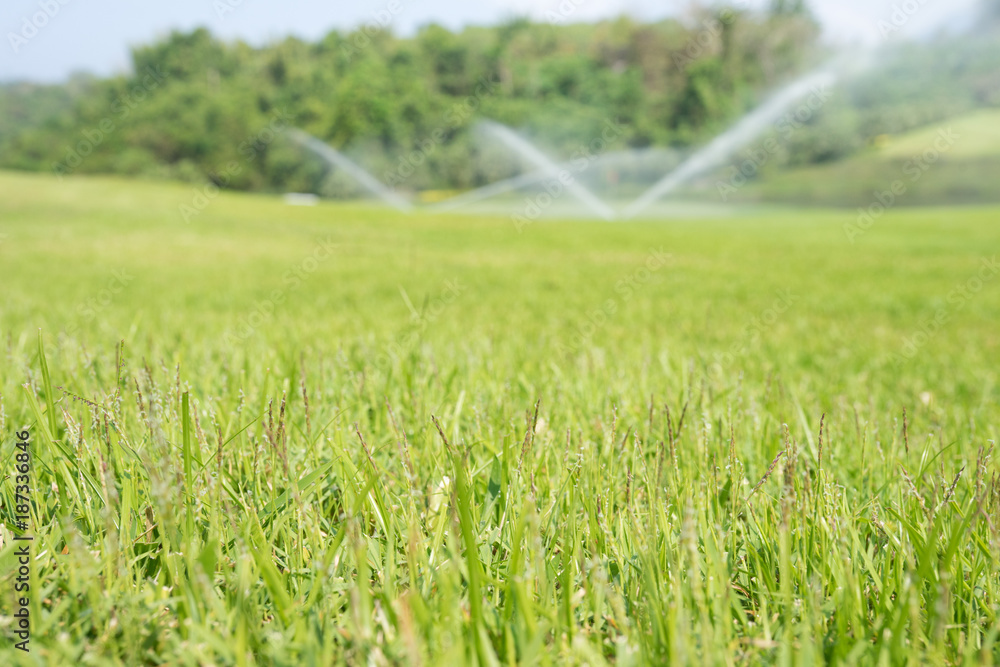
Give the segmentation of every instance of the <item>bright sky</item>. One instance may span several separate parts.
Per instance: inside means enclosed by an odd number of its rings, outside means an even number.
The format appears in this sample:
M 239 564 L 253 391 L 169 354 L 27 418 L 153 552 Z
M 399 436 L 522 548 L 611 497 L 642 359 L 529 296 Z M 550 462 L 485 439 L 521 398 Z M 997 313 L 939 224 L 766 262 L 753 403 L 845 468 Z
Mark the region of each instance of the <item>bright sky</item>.
M 646 20 L 681 14 L 693 4 L 688 0 L 405 0 L 280 0 L 0 0 L 0 80 L 60 81 L 73 72 L 83 70 L 103 75 L 129 70 L 129 45 L 144 44 L 174 29 L 190 29 L 200 25 L 225 38 L 240 38 L 256 45 L 292 34 L 313 40 L 336 28 L 345 29 L 387 18 L 396 34 L 411 34 L 421 26 L 434 21 L 455 29 L 470 24 L 487 24 L 520 15 L 544 20 L 563 15 L 568 23 L 629 14 Z M 809 0 L 810 6 L 823 23 L 831 40 L 874 43 L 880 39 L 879 21 L 892 22 L 894 8 L 910 13 L 895 15 L 910 35 L 969 20 L 970 10 L 979 0 Z M 760 6 L 768 0 L 730 0 L 731 6 Z

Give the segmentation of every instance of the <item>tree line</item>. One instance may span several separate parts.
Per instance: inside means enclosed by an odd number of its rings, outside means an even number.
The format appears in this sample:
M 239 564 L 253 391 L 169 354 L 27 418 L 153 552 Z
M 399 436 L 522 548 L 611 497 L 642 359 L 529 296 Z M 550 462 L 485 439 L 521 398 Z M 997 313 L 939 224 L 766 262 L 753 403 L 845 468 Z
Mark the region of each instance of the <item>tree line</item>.
M 339 192 L 354 187 L 272 127 L 298 127 L 351 156 L 380 179 L 402 190 L 460 189 L 478 186 L 509 174 L 515 167 L 476 139 L 475 124 L 486 117 L 529 134 L 554 155 L 571 156 L 603 133 L 610 122 L 618 129 L 602 150 L 664 146 L 684 148 L 707 140 L 760 100 L 763 94 L 824 58 L 817 46 L 819 27 L 798 2 L 783 2 L 762 13 L 733 9 L 700 10 L 688 17 L 646 24 L 625 18 L 586 24 L 516 20 L 492 27 L 470 27 L 456 32 L 431 24 L 412 37 L 397 37 L 380 21 L 349 32 L 332 31 L 313 44 L 293 37 L 261 47 L 220 40 L 205 29 L 172 33 L 161 41 L 132 49 L 132 73 L 105 79 L 79 75 L 58 86 L 19 84 L 0 87 L 0 166 L 64 174 L 108 173 L 203 182 L 237 190 Z M 878 82 L 858 82 L 849 104 L 839 104 L 809 124 L 816 127 L 797 134 L 784 160 L 806 162 L 835 158 L 890 126 L 921 121 L 911 79 L 901 78 L 880 98 Z M 922 53 L 918 61 L 954 81 L 955 57 L 945 63 Z M 940 115 L 944 107 L 977 103 L 974 92 L 928 112 Z

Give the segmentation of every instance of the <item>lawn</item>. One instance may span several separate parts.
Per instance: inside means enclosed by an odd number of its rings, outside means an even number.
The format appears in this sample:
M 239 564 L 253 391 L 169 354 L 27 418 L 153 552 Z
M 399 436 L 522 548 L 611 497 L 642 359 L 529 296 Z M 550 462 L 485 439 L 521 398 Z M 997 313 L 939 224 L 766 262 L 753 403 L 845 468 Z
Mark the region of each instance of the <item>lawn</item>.
M 402 214 L 363 204 L 284 205 L 279 198 L 225 193 L 200 200 L 191 186 L 99 178 L 65 178 L 0 172 L 0 332 L 5 348 L 0 396 L 2 539 L 0 565 L 2 664 L 484 664 L 974 664 L 1000 659 L 1000 479 L 992 448 L 999 429 L 1000 208 L 893 208 L 855 235 L 856 211 L 786 209 L 757 215 L 619 223 L 552 219 L 517 230 L 508 217 Z M 14 649 L 16 558 L 16 433 L 26 428 L 31 442 L 30 654 Z

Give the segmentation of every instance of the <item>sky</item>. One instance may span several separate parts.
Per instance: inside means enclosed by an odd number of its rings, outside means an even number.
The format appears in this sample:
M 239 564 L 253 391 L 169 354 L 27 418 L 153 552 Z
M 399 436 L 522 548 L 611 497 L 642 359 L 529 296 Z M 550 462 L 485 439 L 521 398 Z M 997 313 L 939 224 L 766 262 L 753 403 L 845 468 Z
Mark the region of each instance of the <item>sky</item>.
M 64 80 L 74 72 L 84 71 L 103 76 L 129 71 L 130 64 L 129 46 L 148 43 L 176 29 L 191 29 L 203 25 L 220 37 L 262 44 L 292 35 L 313 41 L 334 29 L 348 29 L 377 22 L 390 27 L 396 34 L 409 35 L 430 22 L 457 29 L 467 25 L 490 24 L 522 15 L 539 20 L 589 21 L 626 14 L 643 20 L 682 15 L 693 5 L 690 0 L 333 0 L 95 0 L 0 0 L 0 81 L 27 80 L 49 83 Z M 828 40 L 845 43 L 872 43 L 904 33 L 916 35 L 965 21 L 978 0 L 809 0 L 810 7 L 824 26 Z M 731 0 L 728 4 L 741 8 L 765 5 L 767 0 Z M 903 30 L 886 30 L 895 20 Z

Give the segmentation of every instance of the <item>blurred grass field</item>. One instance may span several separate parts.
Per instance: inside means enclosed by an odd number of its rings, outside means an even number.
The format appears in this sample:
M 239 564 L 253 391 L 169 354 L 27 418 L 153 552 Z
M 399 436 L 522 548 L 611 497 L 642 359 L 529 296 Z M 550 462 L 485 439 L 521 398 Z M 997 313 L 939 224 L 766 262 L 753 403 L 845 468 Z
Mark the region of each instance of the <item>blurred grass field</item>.
M 6 347 L 0 409 L 3 475 L 13 469 L 14 431 L 28 424 L 35 448 L 35 546 L 32 654 L 0 648 L 4 664 L 316 664 L 337 661 L 372 664 L 753 663 L 985 663 L 996 661 L 1000 586 L 1000 483 L 990 451 L 997 436 L 1000 207 L 893 209 L 851 242 L 845 232 L 856 212 L 812 209 L 725 218 L 623 223 L 553 220 L 516 230 L 507 217 L 403 215 L 358 203 L 290 208 L 274 197 L 220 194 L 186 224 L 178 208 L 193 203 L 194 188 L 135 181 L 0 173 L 0 333 Z M 12 590 L 11 477 L 4 477 L 0 589 Z

